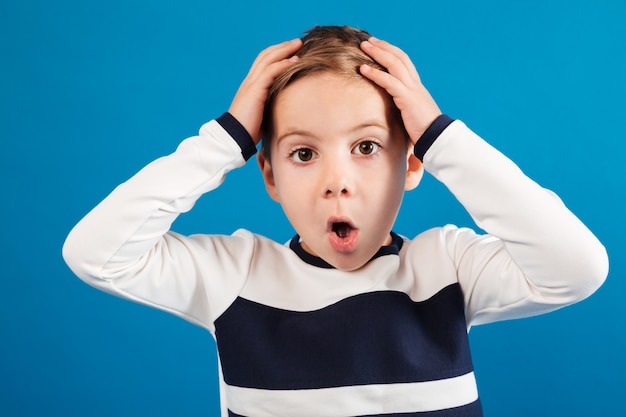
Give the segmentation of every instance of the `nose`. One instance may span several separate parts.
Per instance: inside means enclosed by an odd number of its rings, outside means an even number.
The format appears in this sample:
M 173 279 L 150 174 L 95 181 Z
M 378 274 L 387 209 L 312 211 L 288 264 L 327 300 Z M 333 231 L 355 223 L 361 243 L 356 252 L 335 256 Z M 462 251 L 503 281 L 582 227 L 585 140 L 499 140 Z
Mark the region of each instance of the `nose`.
M 344 196 L 348 196 L 349 194 L 347 187 L 330 188 L 330 186 L 325 192 L 325 196 L 327 197 L 340 196 L 340 195 Z
M 332 160 L 328 162 L 324 168 L 325 173 L 324 178 L 323 189 L 324 197 L 328 198 L 341 196 L 346 197 L 352 195 L 354 191 L 354 187 L 350 171 L 349 164 L 345 161 Z

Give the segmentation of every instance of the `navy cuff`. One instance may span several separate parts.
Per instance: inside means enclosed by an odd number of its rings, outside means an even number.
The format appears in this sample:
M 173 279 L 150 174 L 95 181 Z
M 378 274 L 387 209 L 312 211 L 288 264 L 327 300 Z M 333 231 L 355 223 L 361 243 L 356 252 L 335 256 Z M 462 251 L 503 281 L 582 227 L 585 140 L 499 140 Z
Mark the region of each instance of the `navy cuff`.
M 215 120 L 229 133 L 229 135 L 234 139 L 241 149 L 242 155 L 246 161 L 257 152 L 256 146 L 250 135 L 242 124 L 233 116 L 227 112 Z
M 425 154 L 443 131 L 455 120 L 446 115 L 442 114 L 436 118 L 421 136 L 414 146 L 414 155 L 422 162 Z

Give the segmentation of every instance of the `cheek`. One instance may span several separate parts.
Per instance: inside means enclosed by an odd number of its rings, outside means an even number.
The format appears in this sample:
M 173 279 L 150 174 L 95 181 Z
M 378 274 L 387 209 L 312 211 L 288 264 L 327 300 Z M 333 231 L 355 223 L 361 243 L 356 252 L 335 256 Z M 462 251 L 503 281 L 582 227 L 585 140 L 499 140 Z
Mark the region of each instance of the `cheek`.
M 299 204 L 304 202 L 304 197 L 311 192 L 311 188 L 312 180 L 305 170 L 300 169 L 296 170 L 292 169 L 293 167 L 287 164 L 284 164 L 276 167 L 274 171 L 275 178 L 276 192 L 283 207 L 298 206 Z
M 397 209 L 399 206 L 403 198 L 407 172 L 407 162 L 403 155 L 402 156 L 394 158 L 388 170 L 388 174 L 386 176 L 378 175 L 380 183 L 377 185 L 382 188 L 381 193 L 384 194 L 385 204 L 389 209 Z
M 401 166 L 392 168 L 388 167 L 386 170 L 378 169 L 370 170 L 361 185 L 361 193 L 367 201 L 366 204 L 372 212 L 379 211 L 379 214 L 386 213 L 392 213 L 399 209 L 404 193 L 404 188 L 406 175 Z M 375 210 L 378 206 L 379 210 Z
M 404 153 L 396 152 L 387 162 L 387 169 L 388 173 L 387 176 L 386 181 L 388 181 L 389 188 L 393 188 L 402 186 L 402 190 L 406 181 L 407 169 L 407 158 Z

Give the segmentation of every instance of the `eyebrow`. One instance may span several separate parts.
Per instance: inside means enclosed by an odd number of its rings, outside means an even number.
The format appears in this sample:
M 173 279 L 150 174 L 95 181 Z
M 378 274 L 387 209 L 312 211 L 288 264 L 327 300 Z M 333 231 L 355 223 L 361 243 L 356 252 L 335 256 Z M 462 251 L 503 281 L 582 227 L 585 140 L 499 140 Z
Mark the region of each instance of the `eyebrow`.
M 348 133 L 354 132 L 372 127 L 387 131 L 391 131 L 391 127 L 384 123 L 379 120 L 375 120 L 366 121 L 355 126 L 348 130 Z M 316 135 L 311 132 L 307 130 L 300 129 L 294 128 L 288 128 L 284 134 L 277 136 L 275 143 L 279 142 L 283 139 L 290 136 L 297 136 L 316 137 Z

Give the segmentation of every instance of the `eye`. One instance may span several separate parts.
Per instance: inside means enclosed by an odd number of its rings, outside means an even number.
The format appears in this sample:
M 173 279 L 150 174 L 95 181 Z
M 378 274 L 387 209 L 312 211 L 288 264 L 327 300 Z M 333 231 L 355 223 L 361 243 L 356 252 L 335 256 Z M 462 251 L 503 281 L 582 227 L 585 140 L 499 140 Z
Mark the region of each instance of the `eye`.
M 359 143 L 358 143 L 354 149 L 353 148 L 353 152 L 359 155 L 370 155 L 375 153 L 380 149 L 380 145 L 372 141 L 363 141 Z
M 293 160 L 297 162 L 307 162 L 311 161 L 314 157 L 315 153 L 312 149 L 308 148 L 300 148 L 291 152 L 290 157 Z

